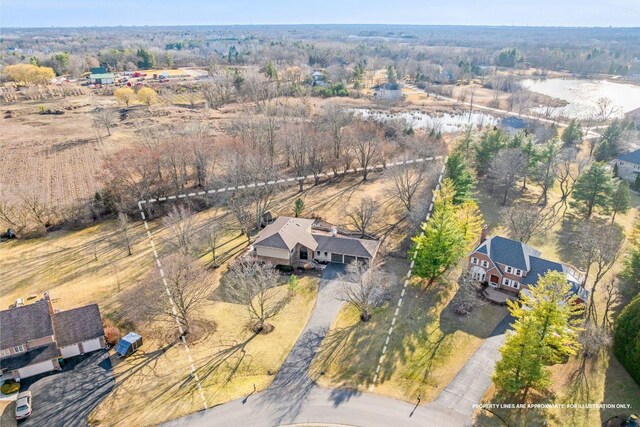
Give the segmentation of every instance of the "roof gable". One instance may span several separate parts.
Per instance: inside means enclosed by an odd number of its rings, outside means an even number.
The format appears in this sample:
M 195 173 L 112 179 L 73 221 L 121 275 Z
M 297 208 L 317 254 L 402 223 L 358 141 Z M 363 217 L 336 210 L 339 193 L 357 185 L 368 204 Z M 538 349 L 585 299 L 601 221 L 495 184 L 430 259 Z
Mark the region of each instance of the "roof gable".
M 98 338 L 104 335 L 103 327 L 98 306 L 97 304 L 93 304 L 59 312 L 53 314 L 53 321 L 55 333 L 55 338 L 59 346 L 62 347 L 88 340 Z
M 41 300 L 31 304 L 6 310 L 0 311 L 0 349 L 5 349 L 26 343 L 33 340 L 53 335 L 53 328 L 47 300 Z
M 373 240 L 359 239 L 347 237 L 341 237 L 329 235 L 314 234 L 313 237 L 317 240 L 318 244 L 317 250 L 321 251 L 367 258 L 374 258 L 380 245 L 379 241 Z
M 311 219 L 295 218 L 281 216 L 273 223 L 264 228 L 256 240 L 253 246 L 260 246 L 292 250 L 297 244 L 301 244 L 312 250 L 316 249 L 317 243 L 310 232 L 312 224 L 316 221 Z

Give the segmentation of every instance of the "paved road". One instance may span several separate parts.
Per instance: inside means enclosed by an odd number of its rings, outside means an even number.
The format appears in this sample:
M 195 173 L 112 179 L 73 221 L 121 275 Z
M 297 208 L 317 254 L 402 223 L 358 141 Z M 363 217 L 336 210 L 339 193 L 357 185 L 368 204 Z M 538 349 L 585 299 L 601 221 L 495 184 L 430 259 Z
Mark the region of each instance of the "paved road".
M 499 349 L 505 338 L 505 333 L 514 319 L 511 315 L 507 315 L 496 327 L 490 336 L 472 356 L 464 366 L 438 397 L 435 402 L 460 414 L 470 417 L 473 412 L 473 405 L 479 403 L 492 382 L 491 378 L 495 365 L 500 357 Z
M 394 399 L 351 390 L 320 388 L 308 374 L 308 369 L 318 347 L 339 310 L 341 303 L 335 299 L 335 292 L 342 283 L 337 275 L 340 266 L 330 265 L 323 275 L 316 306 L 309 322 L 271 385 L 267 390 L 190 415 L 166 424 L 169 427 L 240 426 L 263 427 L 301 423 L 319 423 L 358 426 L 392 426 L 396 427 L 423 426 L 446 427 L 471 425 L 472 404 L 479 402 L 490 384 L 493 367 L 499 355 L 498 349 L 511 319 L 507 317 L 503 320 L 436 401 L 421 406 Z
M 62 371 L 24 379 L 21 384 L 21 391 L 28 389 L 32 392 L 32 403 L 33 411 L 30 417 L 19 423 L 21 427 L 39 426 L 88 426 L 87 418 L 90 413 L 107 394 L 113 389 L 115 382 L 108 353 L 102 350 L 82 356 L 74 357 L 66 360 Z

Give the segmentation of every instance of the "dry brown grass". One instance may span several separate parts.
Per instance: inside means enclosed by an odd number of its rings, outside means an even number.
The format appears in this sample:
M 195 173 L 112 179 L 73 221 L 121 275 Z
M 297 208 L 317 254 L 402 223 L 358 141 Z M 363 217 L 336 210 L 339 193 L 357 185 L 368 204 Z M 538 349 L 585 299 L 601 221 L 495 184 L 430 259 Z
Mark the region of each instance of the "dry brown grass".
M 506 313 L 506 308 L 487 305 L 480 306 L 469 317 L 460 317 L 453 312 L 450 303 L 455 287 L 453 283 L 444 283 L 426 290 L 417 285 L 408 287 L 392 334 L 374 393 L 411 401 L 420 393 L 424 403 L 433 400 L 463 366 Z M 408 267 L 407 260 L 388 259 L 384 268 L 394 277 L 391 298 L 387 304 L 375 310 L 372 319 L 366 323 L 360 322 L 357 311 L 350 307 L 343 308 L 314 360 L 313 372 L 326 371 L 318 383 L 328 387 L 341 387 L 367 390 L 373 379 L 386 337 L 386 331 L 390 326 Z
M 0 400 L 0 426 L 5 427 L 13 427 L 17 425 L 15 417 L 15 405 L 14 401 Z
M 275 328 L 269 335 L 254 335 L 247 326 L 249 318 L 245 306 L 217 301 L 211 301 L 201 310 L 200 317 L 216 324 L 216 331 L 190 344 L 190 352 L 202 384 L 204 396 L 209 407 L 250 394 L 254 389 L 261 390 L 268 386 L 307 322 L 316 300 L 318 279 L 306 277 L 300 280 L 300 284 L 293 299 L 280 314 L 270 322 Z M 203 404 L 194 381 L 190 376 L 190 364 L 185 351 L 179 343 L 172 344 L 149 337 L 141 349 L 130 357 L 117 361 L 112 357 L 116 379 L 115 390 L 95 409 L 90 418 L 90 422 L 102 425 L 153 425 L 203 409 Z M 286 285 L 274 291 L 285 292 Z

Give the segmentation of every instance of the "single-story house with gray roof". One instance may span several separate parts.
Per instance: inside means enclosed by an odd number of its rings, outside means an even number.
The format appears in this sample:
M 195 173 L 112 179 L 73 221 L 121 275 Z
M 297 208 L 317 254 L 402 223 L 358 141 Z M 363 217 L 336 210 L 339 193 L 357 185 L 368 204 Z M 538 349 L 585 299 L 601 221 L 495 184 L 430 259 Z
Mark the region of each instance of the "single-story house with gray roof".
M 313 228 L 315 220 L 281 216 L 274 222 L 263 229 L 253 244 L 252 255 L 259 260 L 277 265 L 301 265 L 311 261 L 324 262 L 349 263 L 355 261 L 370 262 L 375 258 L 380 246 L 380 241 L 369 239 L 361 239 L 338 235 L 335 229 L 329 234 Z

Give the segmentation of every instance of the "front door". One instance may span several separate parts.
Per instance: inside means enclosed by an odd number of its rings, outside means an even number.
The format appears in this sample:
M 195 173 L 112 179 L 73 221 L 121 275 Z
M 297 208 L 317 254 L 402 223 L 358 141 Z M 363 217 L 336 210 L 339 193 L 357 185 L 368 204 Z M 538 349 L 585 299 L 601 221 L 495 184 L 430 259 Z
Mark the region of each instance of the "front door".
M 301 247 L 300 250 L 300 259 L 302 260 L 306 260 L 308 259 L 308 255 L 307 248 L 303 247 Z
M 499 282 L 499 277 L 496 275 L 491 274 L 489 284 L 494 287 L 497 287 Z

